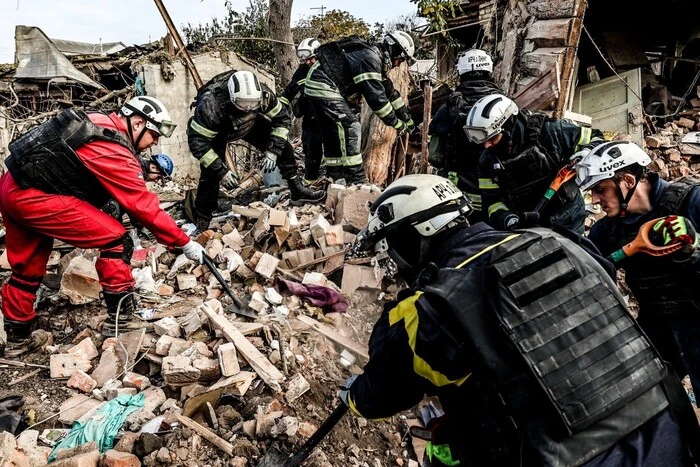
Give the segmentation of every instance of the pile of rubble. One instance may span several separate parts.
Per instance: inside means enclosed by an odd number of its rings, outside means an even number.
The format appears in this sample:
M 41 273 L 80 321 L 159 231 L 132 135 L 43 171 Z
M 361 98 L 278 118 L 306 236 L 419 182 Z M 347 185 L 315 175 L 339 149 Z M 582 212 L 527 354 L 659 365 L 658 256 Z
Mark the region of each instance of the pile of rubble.
M 663 128 L 657 130 L 657 134 L 645 136 L 645 146 L 652 159 L 651 170 L 660 174 L 662 178 L 671 180 L 690 175 L 697 175 L 700 171 L 700 98 L 691 99 L 692 109 L 679 112 L 677 118 L 665 124 Z
M 54 250 L 40 298 L 40 316 L 51 320 L 42 332 L 42 349 L 19 362 L 0 360 L 0 366 L 25 367 L 3 372 L 0 383 L 24 396 L 31 426 L 17 437 L 2 433 L 0 459 L 8 459 L 16 465 L 44 465 L 53 450 L 58 466 L 122 466 L 149 465 L 253 465 L 273 444 L 287 454 L 300 446 L 317 428 L 337 402 L 337 387 L 351 372 L 358 373 L 367 357 L 366 341 L 381 309 L 380 299 L 392 299 L 400 286 L 380 287 L 385 273 L 377 257 L 353 257 L 350 247 L 358 230 L 367 223 L 368 204 L 380 194 L 376 187 L 331 185 L 326 206 L 270 206 L 257 202 L 245 207 L 234 205 L 227 221 L 198 237 L 236 297 L 234 302 L 208 268 L 146 240 L 133 256 L 132 265 L 140 300 L 138 319 L 118 331 L 117 337 L 105 338 L 99 332 L 106 317 L 99 300 L 100 289 L 94 265 L 96 251 L 74 249 L 64 255 Z M 307 465 L 416 465 L 416 455 L 400 434 L 415 417 L 410 413 L 378 425 L 346 416 Z M 93 429 L 103 437 L 59 450 L 76 431 L 110 421 L 105 411 L 116 406 L 130 408 L 120 427 Z M 3 255 L 0 267 L 8 267 Z

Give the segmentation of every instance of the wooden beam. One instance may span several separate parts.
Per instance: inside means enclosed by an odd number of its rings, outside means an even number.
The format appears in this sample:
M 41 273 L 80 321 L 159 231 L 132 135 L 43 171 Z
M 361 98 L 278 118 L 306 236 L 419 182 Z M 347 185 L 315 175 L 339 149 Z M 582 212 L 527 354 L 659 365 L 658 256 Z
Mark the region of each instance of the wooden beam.
M 327 325 L 320 322 L 310 317 L 303 315 L 298 315 L 296 319 L 309 326 L 316 331 L 354 353 L 359 357 L 369 360 L 368 350 L 367 347 L 357 343 L 347 338 Z
M 178 48 L 178 53 L 182 54 L 185 60 L 185 63 L 193 78 L 197 89 L 202 88 L 203 82 L 189 53 L 186 48 L 182 39 L 169 14 L 162 1 L 163 0 L 154 0 L 161 15 L 171 36 L 175 42 Z
M 567 103 L 569 99 L 569 92 L 570 84 L 574 77 L 575 64 L 583 23 L 583 18 L 587 4 L 587 0 L 575 0 L 573 16 L 574 19 L 567 40 L 567 49 L 562 64 L 560 86 L 563 91 L 559 95 L 555 105 L 554 114 L 554 118 L 561 118 L 567 107 Z
M 430 82 L 426 82 L 424 89 L 424 97 L 425 95 L 423 114 L 422 132 L 421 158 L 420 173 L 427 174 L 428 165 L 429 135 L 428 137 L 429 125 L 431 120 L 432 100 L 432 87 Z
M 518 92 L 514 99 L 519 108 L 526 108 L 530 110 L 543 110 L 550 104 L 560 96 L 559 81 L 559 69 L 558 63 L 546 73 L 542 75 L 523 89 Z
M 175 419 L 183 425 L 191 429 L 206 439 L 218 448 L 229 455 L 233 456 L 234 446 L 220 437 L 210 430 L 191 419 L 180 414 L 175 414 Z
M 284 375 L 237 329 L 224 315 L 218 314 L 215 310 L 208 306 L 203 306 L 199 309 L 204 312 L 210 322 L 215 328 L 220 329 L 223 335 L 231 342 L 235 345 L 236 349 L 250 365 L 263 381 L 276 391 L 281 391 L 280 382 L 284 379 Z

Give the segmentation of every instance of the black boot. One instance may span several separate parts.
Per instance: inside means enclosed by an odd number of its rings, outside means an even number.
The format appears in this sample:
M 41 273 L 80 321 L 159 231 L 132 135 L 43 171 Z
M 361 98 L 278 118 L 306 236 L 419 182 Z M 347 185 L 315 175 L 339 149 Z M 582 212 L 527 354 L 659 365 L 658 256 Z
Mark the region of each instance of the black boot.
M 313 190 L 306 186 L 300 176 L 296 175 L 287 180 L 293 204 L 314 203 L 320 202 L 324 200 L 327 192 L 323 190 Z
M 194 235 L 198 235 L 207 230 L 208 230 L 211 223 L 211 219 L 198 219 L 194 226 L 196 226 L 195 230 L 192 234 L 194 237 Z
M 23 354 L 30 350 L 30 339 L 32 332 L 36 326 L 37 318 L 22 322 L 4 318 L 4 329 L 7 335 L 7 341 L 6 346 L 0 345 L 0 356 L 15 357 Z
M 104 298 L 107 307 L 108 319 L 103 323 L 102 335 L 106 337 L 114 337 L 117 332 L 127 332 L 126 325 L 132 318 L 136 307 L 135 297 L 133 291 L 115 292 L 111 292 L 103 291 Z

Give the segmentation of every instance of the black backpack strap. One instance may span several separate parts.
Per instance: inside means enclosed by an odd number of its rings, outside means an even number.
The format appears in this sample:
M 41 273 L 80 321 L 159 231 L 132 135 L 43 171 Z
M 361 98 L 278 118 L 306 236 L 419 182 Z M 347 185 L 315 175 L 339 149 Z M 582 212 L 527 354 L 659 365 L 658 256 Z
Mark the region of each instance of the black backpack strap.
M 527 121 L 525 133 L 525 142 L 532 144 L 537 144 L 539 141 L 542 129 L 547 118 L 547 115 L 541 112 L 530 112 L 524 109 L 523 112 L 526 112 L 527 117 Z

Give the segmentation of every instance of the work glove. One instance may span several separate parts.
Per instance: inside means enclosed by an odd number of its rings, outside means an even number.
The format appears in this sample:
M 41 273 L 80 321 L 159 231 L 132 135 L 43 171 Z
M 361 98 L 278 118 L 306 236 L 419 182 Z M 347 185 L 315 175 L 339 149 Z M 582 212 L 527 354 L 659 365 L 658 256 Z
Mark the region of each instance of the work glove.
M 673 259 L 677 261 L 683 261 L 689 258 L 693 253 L 698 243 L 698 237 L 695 228 L 690 220 L 681 216 L 671 215 L 660 219 L 652 228 L 649 234 L 649 239 L 651 243 L 657 246 L 666 246 L 671 244 L 682 243 L 683 245 L 682 249 L 673 254 Z
M 409 129 L 406 123 L 401 120 L 397 120 L 397 122 L 394 126 L 394 127 L 397 131 L 398 135 L 400 136 L 404 134 L 409 131 Z
M 238 185 L 239 180 L 237 176 L 232 172 L 228 171 L 221 180 L 221 186 L 227 190 L 231 190 L 235 189 Z
M 341 391 L 339 397 L 343 403 L 349 407 L 349 400 L 348 402 L 349 394 L 349 390 L 354 381 L 357 379 L 358 375 L 352 375 L 345 381 L 341 387 Z
M 405 122 L 406 127 L 409 132 L 413 130 L 415 128 L 415 124 L 412 118 L 410 116 L 409 119 L 406 121 Z
M 187 258 L 191 260 L 196 261 L 200 264 L 204 264 L 204 259 L 205 251 L 204 247 L 196 241 L 190 240 L 187 244 L 183 246 L 183 252 Z
M 276 166 L 277 155 L 270 151 L 266 151 L 264 154 L 264 157 L 261 164 L 261 170 L 265 173 L 270 173 L 274 171 Z

